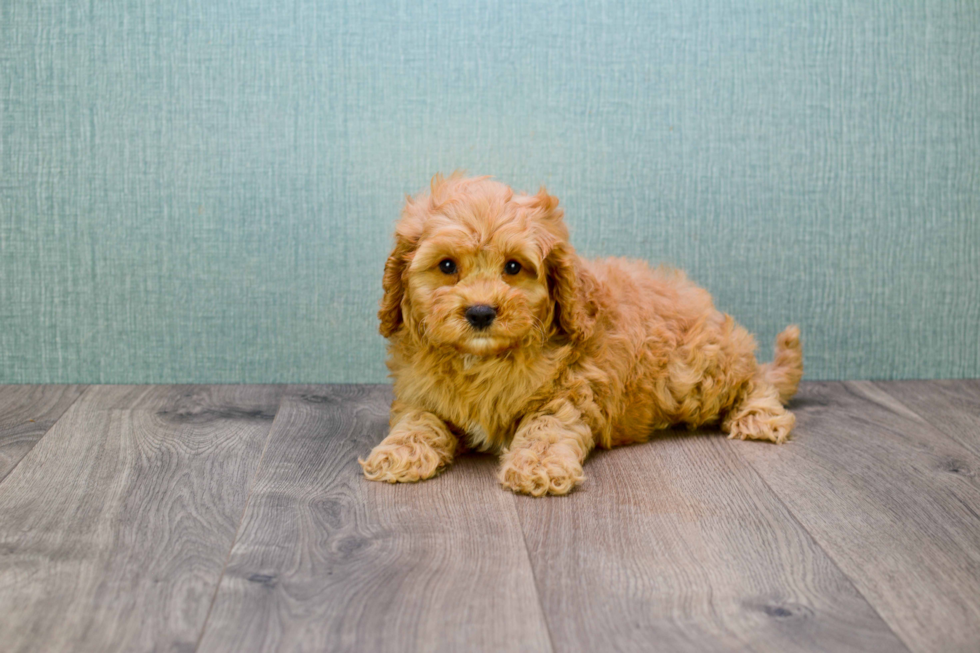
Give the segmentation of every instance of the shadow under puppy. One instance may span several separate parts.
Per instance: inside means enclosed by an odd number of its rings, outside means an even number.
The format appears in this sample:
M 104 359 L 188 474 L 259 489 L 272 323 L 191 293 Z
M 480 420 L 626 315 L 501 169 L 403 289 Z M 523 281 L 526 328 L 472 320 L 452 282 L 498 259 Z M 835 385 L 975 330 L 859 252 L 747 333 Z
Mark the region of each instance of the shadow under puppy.
M 758 365 L 753 337 L 729 316 L 715 309 L 709 293 L 688 280 L 682 272 L 625 259 L 585 260 L 574 253 L 557 199 L 542 189 L 537 195 L 515 194 L 510 187 L 486 177 L 468 178 L 457 175 L 433 178 L 430 191 L 408 199 L 396 231 L 396 244 L 385 266 L 379 328 L 389 341 L 389 366 L 395 384 L 389 435 L 360 463 L 368 480 L 409 483 L 433 477 L 464 447 L 500 452 L 499 480 L 507 489 L 532 495 L 565 494 L 583 480 L 583 463 L 591 449 L 645 441 L 654 431 L 682 423 L 694 427 L 718 421 L 729 437 L 785 442 L 796 420 L 783 406 L 795 394 L 803 369 L 799 329 L 791 325 L 778 336 L 774 362 Z

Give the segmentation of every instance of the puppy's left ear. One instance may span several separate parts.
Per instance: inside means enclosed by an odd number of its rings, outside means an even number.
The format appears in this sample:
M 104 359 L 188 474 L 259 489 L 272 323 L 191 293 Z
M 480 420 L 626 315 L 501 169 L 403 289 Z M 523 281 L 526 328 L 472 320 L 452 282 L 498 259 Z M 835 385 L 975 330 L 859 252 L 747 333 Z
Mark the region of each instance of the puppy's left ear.
M 409 261 L 409 256 L 413 249 L 411 243 L 399 233 L 396 237 L 396 245 L 386 261 L 382 284 L 384 293 L 380 303 L 380 308 L 378 315 L 380 322 L 380 332 L 386 338 L 391 337 L 401 326 L 403 322 L 403 317 L 401 305 L 404 298 L 404 277 Z
M 536 195 L 527 197 L 525 203 L 531 211 L 531 217 L 537 229 L 538 240 L 545 252 L 545 264 L 549 288 L 554 306 L 553 325 L 558 332 L 577 342 L 583 341 L 591 335 L 594 326 L 597 305 L 593 299 L 594 279 L 584 268 L 569 240 L 568 230 L 563 219 L 564 211 L 558 207 L 559 200 L 542 187 Z
M 547 271 L 549 288 L 554 304 L 553 325 L 558 332 L 565 335 L 574 342 L 581 342 L 589 338 L 594 328 L 597 305 L 593 299 L 594 281 L 593 276 L 583 269 L 580 259 L 567 241 L 558 241 L 552 248 L 545 261 Z

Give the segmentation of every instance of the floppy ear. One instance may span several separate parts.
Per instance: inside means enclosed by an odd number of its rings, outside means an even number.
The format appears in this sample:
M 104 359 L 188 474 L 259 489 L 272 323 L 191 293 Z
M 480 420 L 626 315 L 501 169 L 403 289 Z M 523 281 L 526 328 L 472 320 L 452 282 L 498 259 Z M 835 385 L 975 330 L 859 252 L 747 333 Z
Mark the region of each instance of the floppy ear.
M 594 286 L 592 277 L 582 269 L 577 254 L 568 241 L 568 230 L 563 219 L 563 210 L 558 207 L 559 199 L 550 195 L 543 186 L 536 195 L 528 197 L 525 201 L 531 212 L 531 218 L 537 226 L 539 241 L 546 252 L 545 263 L 549 288 L 554 306 L 553 326 L 560 333 L 575 341 L 586 340 L 592 332 L 597 307 L 591 296 Z
M 552 248 L 545 262 L 547 271 L 549 288 L 554 304 L 553 325 L 557 331 L 577 342 L 587 339 L 592 333 L 597 308 L 590 296 L 592 287 L 591 276 L 581 270 L 577 254 L 569 244 L 560 240 Z
M 381 300 L 378 315 L 380 322 L 380 331 L 383 336 L 390 337 L 399 329 L 403 322 L 403 318 L 401 306 L 404 296 L 404 277 L 409 261 L 409 255 L 413 249 L 409 241 L 400 235 L 396 235 L 396 245 L 386 261 L 382 285 L 384 290 L 384 294 Z

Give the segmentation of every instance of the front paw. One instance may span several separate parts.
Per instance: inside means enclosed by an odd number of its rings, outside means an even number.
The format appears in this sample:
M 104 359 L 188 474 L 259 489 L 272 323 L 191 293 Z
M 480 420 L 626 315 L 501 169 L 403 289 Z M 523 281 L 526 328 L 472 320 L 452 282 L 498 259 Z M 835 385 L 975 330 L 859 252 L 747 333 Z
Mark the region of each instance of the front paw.
M 421 438 L 409 436 L 394 437 L 390 436 L 374 448 L 366 460 L 358 460 L 367 479 L 374 481 L 383 481 L 391 483 L 406 482 L 415 482 L 434 477 L 451 459 Z
M 535 442 L 529 446 L 513 449 L 505 453 L 498 478 L 503 486 L 515 492 L 539 497 L 546 494 L 559 495 L 567 494 L 584 479 L 582 465 L 576 452 L 559 444 L 549 444 L 542 442 Z

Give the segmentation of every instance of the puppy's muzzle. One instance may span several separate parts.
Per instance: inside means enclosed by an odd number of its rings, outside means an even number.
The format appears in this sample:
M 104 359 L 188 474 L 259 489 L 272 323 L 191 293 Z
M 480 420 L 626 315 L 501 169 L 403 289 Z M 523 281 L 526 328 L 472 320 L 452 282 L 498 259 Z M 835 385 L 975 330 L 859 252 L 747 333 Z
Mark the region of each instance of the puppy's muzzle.
M 492 323 L 496 316 L 496 309 L 488 305 L 478 304 L 467 308 L 464 314 L 466 319 L 475 329 L 480 330 L 488 328 Z

